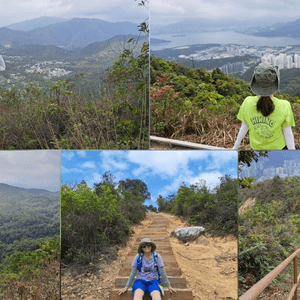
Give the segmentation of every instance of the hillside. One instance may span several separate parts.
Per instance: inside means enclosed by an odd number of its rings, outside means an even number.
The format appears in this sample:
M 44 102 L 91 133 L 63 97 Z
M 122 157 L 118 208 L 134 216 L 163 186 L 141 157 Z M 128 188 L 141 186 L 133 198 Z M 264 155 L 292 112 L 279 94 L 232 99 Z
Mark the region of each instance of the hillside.
M 51 45 L 25 45 L 18 47 L 5 49 L 1 52 L 6 62 L 6 70 L 0 74 L 0 87 L 10 89 L 14 87 L 21 91 L 31 83 L 35 84 L 46 89 L 58 80 L 71 80 L 76 90 L 86 97 L 93 96 L 98 97 L 103 85 L 103 82 L 113 64 L 125 49 L 132 50 L 135 56 L 138 54 L 144 42 L 148 41 L 146 36 L 139 37 L 132 35 L 116 35 L 104 41 L 98 41 L 90 44 L 85 47 L 71 50 Z M 139 41 L 135 45 L 126 42 L 133 38 Z
M 252 184 L 251 188 L 239 189 L 239 289 L 240 294 L 244 292 L 267 274 L 292 253 L 300 247 L 300 178 L 296 176 L 283 179 L 277 176 L 274 179 Z M 260 299 L 275 299 L 275 294 L 280 295 L 286 298 L 287 293 L 292 285 L 292 269 L 291 264 L 265 291 Z
M 67 21 L 68 20 L 64 18 L 43 16 L 38 18 L 37 18 L 15 23 L 5 26 L 6 28 L 14 30 L 28 31 L 39 27 L 44 27 L 53 24 Z
M 92 43 L 106 40 L 116 35 L 138 34 L 138 29 L 137 25 L 130 22 L 118 22 L 114 23 L 103 21 L 99 19 L 73 18 L 73 19 L 63 22 L 52 24 L 42 27 L 35 28 L 28 31 L 15 30 L 4 27 L 0 28 L 0 45 L 6 45 L 13 48 L 22 46 L 23 45 L 52 45 L 72 49 L 86 46 Z
M 59 192 L 55 193 L 40 189 L 29 189 L 21 188 L 4 184 L 0 184 L 0 234 L 1 238 L 0 243 L 0 261 L 7 256 L 10 255 L 16 251 L 31 250 L 36 249 L 40 240 L 49 237 L 56 237 L 59 233 Z
M 268 30 L 263 30 L 263 29 L 256 32 L 254 35 L 268 37 L 284 37 L 288 36 L 293 37 L 299 37 L 300 23 L 300 19 L 297 19 L 297 20 L 283 24 L 278 25 Z
M 174 138 L 213 146 L 228 148 L 232 147 L 239 130 L 241 122 L 236 118 L 240 106 L 246 97 L 252 95 L 249 86 L 249 82 L 244 81 L 222 73 L 219 68 L 210 72 L 203 68 L 189 68 L 172 61 L 166 61 L 151 55 L 151 118 L 152 122 L 151 131 L 151 135 L 170 138 Z M 299 98 L 290 96 L 286 94 L 276 94 L 277 97 L 290 101 L 293 109 L 296 124 L 299 124 L 300 119 L 299 108 Z M 297 125 L 293 130 L 295 138 L 296 147 L 300 147 L 300 131 Z M 249 149 L 248 140 L 244 139 L 242 148 Z

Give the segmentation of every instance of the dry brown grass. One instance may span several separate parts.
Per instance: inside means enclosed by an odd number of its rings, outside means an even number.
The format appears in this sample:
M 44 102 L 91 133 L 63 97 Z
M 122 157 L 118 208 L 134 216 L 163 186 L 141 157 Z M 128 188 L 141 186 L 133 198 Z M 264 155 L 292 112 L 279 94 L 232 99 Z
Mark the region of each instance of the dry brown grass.
M 29 279 L 25 280 L 7 279 L 3 283 L 3 278 L 0 277 L 0 295 L 1 299 L 14 300 L 29 300 L 58 300 L 60 296 L 60 270 L 59 261 L 53 260 L 43 267 Z

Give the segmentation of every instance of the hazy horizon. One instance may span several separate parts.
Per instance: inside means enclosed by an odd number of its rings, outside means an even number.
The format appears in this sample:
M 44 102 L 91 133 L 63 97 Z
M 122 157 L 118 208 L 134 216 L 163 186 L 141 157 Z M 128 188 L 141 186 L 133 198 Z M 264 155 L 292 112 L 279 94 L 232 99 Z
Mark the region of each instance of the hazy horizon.
M 82 1 L 78 0 L 71 1 L 67 0 L 56 1 L 50 0 L 46 0 L 42 3 L 37 0 L 24 1 L 22 0 L 10 0 L 12 1 L 2 3 L 0 14 L 0 27 L 5 27 L 17 23 L 30 20 L 41 17 L 55 17 L 68 19 L 77 18 L 96 18 L 110 22 L 119 22 L 128 21 L 139 24 L 149 16 L 149 12 L 148 8 L 139 6 L 137 1 L 131 0 L 113 0 L 109 2 L 101 2 L 89 0 L 84 2 L 82 6 Z
M 156 25 L 176 23 L 186 19 L 201 18 L 205 18 L 209 20 L 216 20 L 229 19 L 239 21 L 244 21 L 251 22 L 257 20 L 257 26 L 260 26 L 266 22 L 271 22 L 274 24 L 299 19 L 300 2 L 295 0 L 291 0 L 284 2 L 277 0 L 270 2 L 255 0 L 248 2 L 242 2 L 235 0 L 229 0 L 225 2 L 220 0 L 216 0 L 208 2 L 204 0 L 195 1 L 193 0 L 187 0 L 183 2 L 180 0 L 166 0 L 162 1 L 156 0 L 151 0 L 150 6 L 151 24 Z

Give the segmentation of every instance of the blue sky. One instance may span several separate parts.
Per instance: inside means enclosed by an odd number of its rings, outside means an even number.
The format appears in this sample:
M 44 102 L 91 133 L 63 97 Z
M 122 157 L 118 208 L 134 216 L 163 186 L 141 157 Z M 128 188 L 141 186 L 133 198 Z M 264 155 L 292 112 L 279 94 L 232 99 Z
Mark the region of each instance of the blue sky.
M 88 186 L 93 187 L 94 183 L 100 182 L 104 172 L 109 171 L 115 178 L 116 182 L 127 179 L 139 179 L 147 184 L 152 200 L 146 202 L 147 205 L 154 204 L 159 195 L 166 196 L 176 193 L 183 181 L 188 185 L 193 184 L 201 180 L 205 180 L 207 185 L 212 188 L 219 184 L 219 177 L 230 174 L 233 178 L 237 177 L 237 151 L 148 151 L 119 151 L 61 151 L 61 178 L 62 184 L 74 184 L 79 183 L 83 180 L 87 181 Z

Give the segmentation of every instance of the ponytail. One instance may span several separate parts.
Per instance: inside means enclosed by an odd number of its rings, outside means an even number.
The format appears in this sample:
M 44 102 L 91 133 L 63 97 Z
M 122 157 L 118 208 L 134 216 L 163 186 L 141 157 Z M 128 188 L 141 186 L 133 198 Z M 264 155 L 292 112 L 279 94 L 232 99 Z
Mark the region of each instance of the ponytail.
M 256 107 L 257 111 L 262 113 L 264 115 L 262 116 L 267 116 L 271 114 L 274 110 L 275 106 L 270 96 L 261 96 L 257 103 Z

